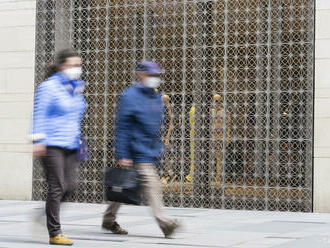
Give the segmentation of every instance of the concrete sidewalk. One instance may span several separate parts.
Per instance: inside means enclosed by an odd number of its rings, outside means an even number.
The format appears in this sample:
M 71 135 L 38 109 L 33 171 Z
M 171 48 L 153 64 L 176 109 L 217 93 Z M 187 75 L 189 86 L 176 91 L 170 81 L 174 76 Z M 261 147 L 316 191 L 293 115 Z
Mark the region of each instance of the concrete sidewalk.
M 99 204 L 87 204 L 69 203 L 64 206 L 62 213 L 63 231 L 76 242 L 74 247 L 86 247 L 90 248 L 107 247 L 150 248 L 173 247 L 177 248 L 198 247 L 262 248 L 266 247 L 283 248 L 317 248 L 330 247 L 330 214 L 283 213 L 273 212 L 235 211 L 228 210 L 168 208 L 164 210 L 170 215 L 180 220 L 184 226 L 172 239 L 164 239 L 162 234 L 152 217 L 147 207 L 125 206 L 120 210 L 118 222 L 130 231 L 128 236 L 120 236 L 107 233 L 100 228 L 103 212 L 107 206 Z M 40 217 L 44 204 L 43 202 L 0 201 L 0 248 L 29 248 L 48 247 L 48 239 L 44 217 Z M 37 218 L 42 224 L 35 222 Z

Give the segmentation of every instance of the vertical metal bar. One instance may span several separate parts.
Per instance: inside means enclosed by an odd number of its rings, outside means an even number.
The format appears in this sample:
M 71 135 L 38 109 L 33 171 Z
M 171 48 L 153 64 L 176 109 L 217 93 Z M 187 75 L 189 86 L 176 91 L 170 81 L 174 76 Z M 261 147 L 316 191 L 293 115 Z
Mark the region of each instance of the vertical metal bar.
M 305 127 L 307 130 L 307 128 L 311 128 L 312 137 L 309 137 L 311 140 L 311 153 L 310 155 L 307 151 L 306 153 L 306 159 L 307 163 L 310 159 L 311 161 L 311 169 L 310 167 L 311 173 L 311 180 L 307 180 L 306 169 L 305 170 L 305 187 L 311 191 L 311 197 L 310 201 L 311 205 L 311 212 L 314 212 L 314 150 L 315 138 L 314 140 L 315 134 L 315 122 L 314 124 L 315 118 L 315 114 L 314 110 L 315 102 L 315 62 L 311 64 L 308 65 L 311 66 L 312 70 L 307 70 L 309 71 L 307 79 L 308 81 L 310 77 L 312 81 L 312 100 L 311 105 L 310 107 L 312 112 L 310 117 L 307 113 L 308 118 L 311 118 L 311 127 Z M 309 15 L 311 15 L 309 23 L 308 28 L 312 34 L 312 37 L 310 41 L 313 46 L 312 51 L 311 50 L 313 61 L 315 61 L 315 44 L 316 34 L 315 30 L 316 14 L 315 16 L 316 2 L 318 0 L 311 0 L 313 3 L 309 9 Z M 309 165 L 305 164 L 304 166 L 306 167 Z M 308 137 L 307 139 L 308 142 Z
M 280 117 L 282 113 L 280 111 L 280 95 L 281 71 L 282 57 L 281 53 L 282 35 L 282 22 L 283 24 L 282 11 L 283 5 L 280 3 L 277 4 L 278 8 L 274 13 L 276 18 L 274 23 L 275 25 L 275 31 L 274 35 L 276 40 L 276 44 L 274 54 L 275 58 L 273 58 L 275 61 L 273 68 L 276 77 L 274 81 L 273 86 L 274 95 L 272 99 L 273 104 L 275 105 L 274 112 L 270 112 L 272 113 L 272 119 L 271 124 L 273 132 L 274 133 L 270 133 L 270 147 L 272 155 L 269 159 L 271 168 L 270 169 L 270 176 L 274 177 L 278 180 L 279 170 L 279 162 L 278 153 L 280 137 Z
M 74 0 L 70 0 L 70 6 L 68 11 L 69 27 L 69 34 L 68 41 L 69 39 L 69 44 L 73 45 L 74 43 L 74 38 L 73 21 L 74 5 Z
M 193 182 L 194 192 L 194 197 L 200 201 L 205 199 L 204 192 L 205 185 L 203 180 L 204 174 L 204 167 L 206 162 L 203 157 L 205 153 L 203 151 L 204 139 L 203 120 L 204 120 L 202 111 L 203 109 L 204 94 L 203 91 L 203 76 L 205 76 L 205 73 L 203 73 L 203 67 L 205 64 L 203 61 L 203 56 L 205 41 L 202 28 L 205 20 L 204 12 L 205 8 L 205 2 L 197 1 L 196 6 L 197 20 L 195 45 L 196 47 L 194 55 L 196 60 L 194 64 L 196 68 L 194 75 L 195 82 L 193 86 L 193 100 L 195 107 L 195 133 L 193 138 L 195 143 L 194 156 L 194 178 Z M 203 202 L 197 202 L 196 206 L 200 207 L 203 206 Z
M 132 31 L 133 35 L 133 39 L 131 40 L 132 44 L 132 59 L 133 63 L 131 63 L 131 68 L 132 74 L 135 70 L 135 69 L 137 58 L 137 49 L 138 26 L 137 20 L 138 16 L 138 12 L 134 13 L 133 22 L 133 29 Z M 133 73 L 131 76 L 132 80 L 134 77 Z
M 56 0 L 55 3 L 55 53 L 65 48 L 71 47 L 70 46 L 70 20 L 69 16 L 71 11 L 67 9 L 65 5 L 66 0 Z
M 181 135 L 181 158 L 180 165 L 181 163 L 180 174 L 180 180 L 181 184 L 180 191 L 180 196 L 184 196 L 184 181 L 185 177 L 184 176 L 185 158 L 184 154 L 185 144 L 185 128 L 186 130 L 185 121 L 185 114 L 186 92 L 187 81 L 186 68 L 186 55 L 187 33 L 187 28 L 186 30 L 187 22 L 187 0 L 183 0 L 183 16 L 184 14 L 183 23 L 183 45 L 182 49 L 183 54 L 182 63 L 182 95 L 181 116 L 182 120 Z M 181 199 L 180 204 L 182 208 L 184 205 L 184 197 L 180 197 Z
M 227 86 L 228 78 L 227 74 L 228 68 L 228 46 L 229 42 L 228 41 L 229 32 L 228 28 L 229 20 L 228 18 L 229 12 L 228 4 L 229 0 L 225 0 L 224 22 L 225 29 L 224 34 L 224 54 L 223 81 L 223 105 L 224 113 L 227 113 Z M 221 186 L 222 208 L 224 205 L 225 196 L 225 192 L 226 184 L 225 186 L 226 176 L 225 172 L 226 156 L 226 145 L 227 127 L 227 123 L 226 114 L 224 114 L 223 117 L 223 129 L 222 131 L 224 135 L 223 134 L 222 141 L 222 165 Z
M 256 124 L 255 145 L 255 149 L 257 153 L 255 155 L 255 170 L 254 175 L 257 183 L 263 173 L 263 150 L 264 152 L 263 143 L 263 132 L 262 128 L 263 124 L 262 120 L 264 100 L 262 96 L 262 91 L 264 87 L 264 77 L 263 72 L 265 64 L 263 59 L 264 55 L 262 47 L 264 46 L 267 41 L 263 36 L 264 33 L 267 32 L 267 29 L 265 30 L 262 17 L 264 13 L 264 9 L 268 6 L 263 3 L 260 8 L 258 18 L 259 20 L 257 29 L 258 33 L 257 40 L 257 77 L 255 99 L 256 97 Z
M 266 139 L 265 137 L 266 142 L 265 143 L 266 147 L 265 152 L 266 152 L 265 161 L 265 181 L 266 179 L 265 188 L 265 197 L 266 206 L 265 210 L 268 210 L 268 201 L 269 179 L 269 153 L 270 131 L 270 94 L 271 72 L 271 56 L 272 28 L 272 0 L 269 0 L 268 5 L 268 16 L 267 41 L 267 77 L 266 81 L 267 83 L 266 96 L 267 94 L 266 102 L 266 106 L 267 110 L 266 115 Z
M 110 5 L 109 0 L 107 0 L 106 5 L 106 24 L 105 31 L 106 29 L 105 40 L 105 61 L 107 64 L 105 65 L 104 80 L 105 91 L 104 92 L 103 121 L 103 128 L 104 132 L 103 143 L 103 168 L 107 167 L 107 144 L 108 136 L 107 138 L 108 132 L 108 109 L 107 111 L 108 105 L 108 96 L 109 86 L 108 82 L 109 72 L 109 64 L 106 62 L 109 62 L 109 53 L 110 55 L 109 48 L 109 32 L 110 26 L 109 28 L 110 22 Z
M 210 58 L 209 49 L 211 39 L 211 35 L 206 25 L 210 25 L 211 10 L 213 5 L 212 1 L 199 1 L 196 5 L 196 11 L 199 16 L 197 18 L 195 52 L 195 69 L 196 67 L 195 76 L 194 92 L 195 112 L 195 133 L 194 137 L 195 141 L 194 160 L 195 167 L 194 186 L 195 197 L 201 202 L 197 205 L 202 207 L 210 205 L 210 178 L 208 175 L 210 168 L 210 155 L 208 151 L 210 144 L 210 135 L 209 120 L 210 104 L 209 95 L 211 90 L 208 86 L 209 83 L 208 78 L 209 65 L 208 63 Z
M 147 43 L 147 39 L 148 25 L 147 26 L 148 22 L 148 12 L 147 14 L 148 9 L 147 8 L 148 0 L 144 0 L 144 25 L 143 40 L 144 44 L 143 42 L 143 60 L 146 60 Z

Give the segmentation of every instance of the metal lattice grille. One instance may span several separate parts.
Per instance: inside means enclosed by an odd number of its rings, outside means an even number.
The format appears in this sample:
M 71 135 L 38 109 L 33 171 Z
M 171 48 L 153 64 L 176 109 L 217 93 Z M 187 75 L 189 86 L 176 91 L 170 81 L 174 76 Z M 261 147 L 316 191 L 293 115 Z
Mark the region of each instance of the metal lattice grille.
M 293 211 L 312 211 L 312 165 L 314 26 L 314 0 L 181 0 L 69 0 L 41 1 L 37 2 L 36 81 L 41 82 L 45 65 L 53 60 L 56 51 L 70 45 L 76 48 L 84 59 L 84 79 L 88 82 L 85 94 L 88 105 L 88 110 L 83 123 L 83 131 L 88 140 L 91 152 L 91 159 L 81 165 L 78 191 L 71 200 L 93 202 L 103 202 L 102 172 L 105 167 L 115 165 L 113 153 L 114 115 L 119 93 L 134 80 L 134 69 L 138 60 L 149 59 L 157 61 L 166 70 L 163 79 L 164 83 L 159 90 L 165 94 L 164 100 L 169 121 L 165 123 L 163 137 L 167 146 L 163 158 L 158 166 L 163 186 L 165 203 L 170 206 Z M 40 165 L 36 161 L 34 171 L 33 199 L 45 199 L 46 185 Z

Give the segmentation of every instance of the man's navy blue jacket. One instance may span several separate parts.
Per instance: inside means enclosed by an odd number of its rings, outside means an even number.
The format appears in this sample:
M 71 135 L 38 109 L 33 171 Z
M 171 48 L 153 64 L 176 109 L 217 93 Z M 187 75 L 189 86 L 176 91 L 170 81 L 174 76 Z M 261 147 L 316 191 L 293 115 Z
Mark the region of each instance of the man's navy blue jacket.
M 160 134 L 163 116 L 164 112 L 164 108 L 160 94 L 156 93 L 154 89 L 144 87 L 143 85 L 136 83 L 136 84 L 124 90 L 120 98 L 116 121 L 116 144 L 115 146 L 117 159 L 132 159 L 134 163 L 156 163 L 158 160 L 163 149 L 163 145 L 160 139 Z

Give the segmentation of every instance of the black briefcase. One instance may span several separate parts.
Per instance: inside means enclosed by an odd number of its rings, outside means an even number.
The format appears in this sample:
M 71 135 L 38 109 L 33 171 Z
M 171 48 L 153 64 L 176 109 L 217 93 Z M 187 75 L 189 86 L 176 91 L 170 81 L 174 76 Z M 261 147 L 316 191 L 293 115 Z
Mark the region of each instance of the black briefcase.
M 139 175 L 137 171 L 133 169 L 117 168 L 106 168 L 104 176 L 105 189 L 106 199 L 109 201 L 119 202 L 129 204 L 140 205 L 142 201 L 141 192 L 139 181 Z

